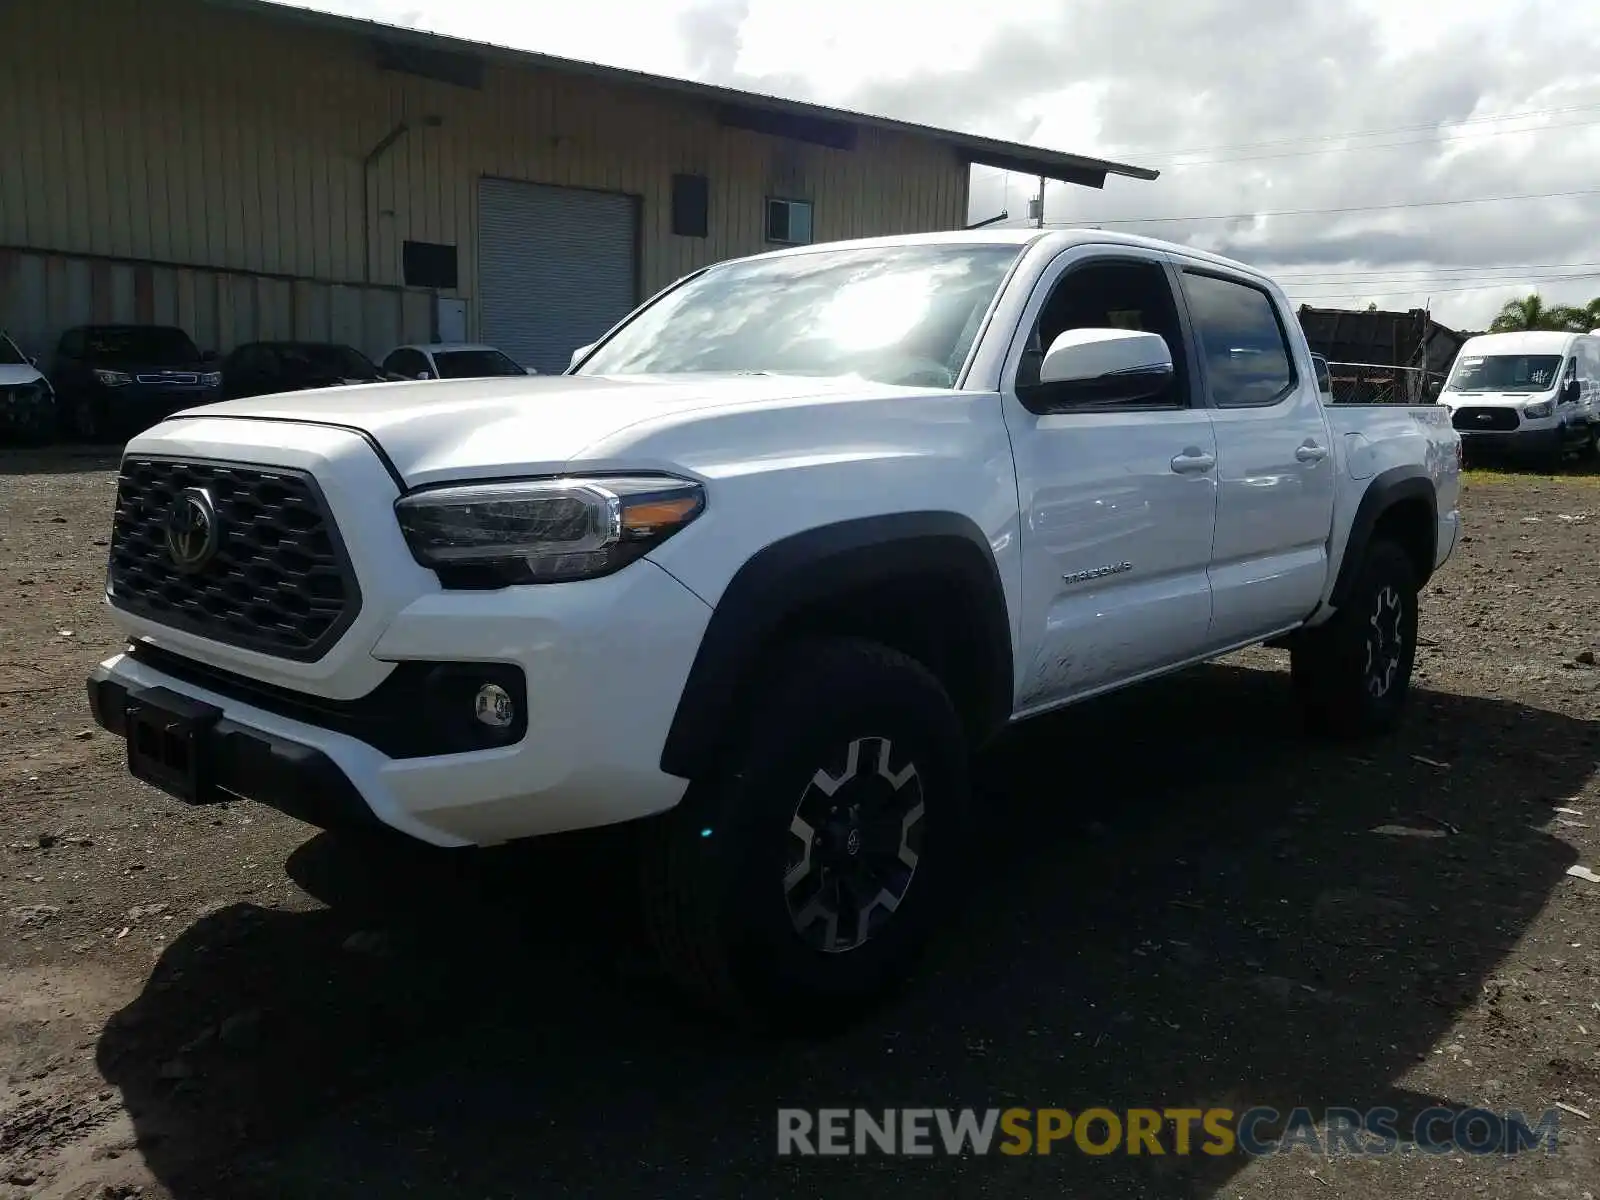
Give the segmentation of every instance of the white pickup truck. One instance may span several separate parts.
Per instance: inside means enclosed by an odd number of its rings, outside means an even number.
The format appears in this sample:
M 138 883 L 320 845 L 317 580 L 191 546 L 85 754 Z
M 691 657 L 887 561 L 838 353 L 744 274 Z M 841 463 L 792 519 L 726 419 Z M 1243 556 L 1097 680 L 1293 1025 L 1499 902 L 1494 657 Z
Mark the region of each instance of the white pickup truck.
M 126 738 L 130 772 L 188 802 L 250 797 L 325 827 L 371 821 L 447 848 L 638 820 L 648 927 L 670 972 L 701 997 L 747 1012 L 839 1011 L 903 975 L 955 887 L 972 754 L 1012 723 L 1261 641 L 1291 647 L 1293 687 L 1316 725 L 1347 732 L 1384 730 L 1400 714 L 1412 669 L 1419 589 L 1457 544 L 1460 442 L 1443 407 L 1324 407 L 1308 345 L 1280 288 L 1247 266 L 1173 245 L 1092 231 L 983 231 L 811 245 L 724 263 L 679 280 L 576 355 L 566 376 L 389 383 L 213 404 L 167 419 L 126 446 L 111 542 L 106 596 L 130 646 L 92 671 L 88 692 L 98 723 Z

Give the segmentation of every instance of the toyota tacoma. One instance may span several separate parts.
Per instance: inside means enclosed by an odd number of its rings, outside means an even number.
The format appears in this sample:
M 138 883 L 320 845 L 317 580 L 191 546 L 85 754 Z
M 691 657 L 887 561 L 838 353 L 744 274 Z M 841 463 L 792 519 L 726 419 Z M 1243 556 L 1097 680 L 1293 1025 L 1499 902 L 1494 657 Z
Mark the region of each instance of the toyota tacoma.
M 169 418 L 127 444 L 121 464 L 105 594 L 129 645 L 93 670 L 87 687 L 97 722 L 125 739 L 130 773 L 188 803 L 251 798 L 327 828 L 371 822 L 445 848 L 637 821 L 647 927 L 669 973 L 699 997 L 744 1014 L 849 1010 L 907 972 L 957 884 L 973 754 L 1013 723 L 1263 641 L 1291 648 L 1291 686 L 1313 727 L 1340 734 L 1383 732 L 1402 715 L 1413 665 L 1419 590 L 1457 545 L 1460 443 L 1444 407 L 1325 405 L 1309 348 L 1280 287 L 1246 265 L 1175 245 L 1094 231 L 984 231 L 817 244 L 721 263 L 668 286 L 575 356 L 566 375 L 385 383 L 211 404 Z

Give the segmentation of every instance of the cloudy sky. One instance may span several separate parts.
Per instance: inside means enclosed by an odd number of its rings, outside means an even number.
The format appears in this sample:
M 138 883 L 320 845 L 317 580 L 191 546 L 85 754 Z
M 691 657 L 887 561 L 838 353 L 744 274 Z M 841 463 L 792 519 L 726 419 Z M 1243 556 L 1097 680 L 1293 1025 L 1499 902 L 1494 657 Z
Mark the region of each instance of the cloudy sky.
M 1431 307 L 1437 318 L 1458 328 L 1482 328 L 1504 300 L 1536 289 L 1551 303 L 1600 297 L 1600 3 L 1556 0 L 1044 0 L 1018 6 L 951 0 L 547 0 L 309 0 L 313 7 L 538 51 L 733 86 L 1160 168 L 1158 182 L 1111 179 L 1103 192 L 1053 185 L 1046 194 L 1046 222 L 1134 230 L 1239 257 L 1276 273 L 1295 300 L 1335 307 Z M 974 177 L 972 220 L 1006 211 L 1021 225 L 1036 181 L 979 168 Z

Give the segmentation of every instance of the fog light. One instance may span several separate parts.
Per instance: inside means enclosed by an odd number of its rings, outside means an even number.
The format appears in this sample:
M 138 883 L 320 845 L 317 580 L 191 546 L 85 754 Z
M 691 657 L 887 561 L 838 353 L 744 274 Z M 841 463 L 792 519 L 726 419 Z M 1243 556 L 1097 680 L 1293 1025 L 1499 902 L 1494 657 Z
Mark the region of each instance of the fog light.
M 487 683 L 480 686 L 475 697 L 475 717 L 481 724 L 496 729 L 503 729 L 512 725 L 516 718 L 515 705 L 509 693 L 497 684 Z

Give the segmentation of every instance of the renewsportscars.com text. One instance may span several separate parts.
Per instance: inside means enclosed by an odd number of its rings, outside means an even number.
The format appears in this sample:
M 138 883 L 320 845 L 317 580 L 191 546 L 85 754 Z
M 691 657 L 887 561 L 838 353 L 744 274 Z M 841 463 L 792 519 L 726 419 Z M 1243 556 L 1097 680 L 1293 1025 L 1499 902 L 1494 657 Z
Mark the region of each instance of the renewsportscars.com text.
M 1330 1108 L 1317 1113 L 1302 1107 L 1286 1112 L 1263 1106 L 1238 1111 L 1224 1108 L 1038 1109 L 779 1109 L 777 1116 L 777 1148 L 779 1156 L 918 1155 L 1047 1155 L 1052 1153 L 1205 1156 L 1282 1154 L 1298 1149 L 1325 1156 L 1405 1153 L 1514 1154 L 1543 1147 L 1552 1154 L 1557 1148 L 1560 1113 L 1549 1109 L 1532 1122 L 1518 1111 L 1430 1108 L 1405 1121 L 1395 1108 Z

